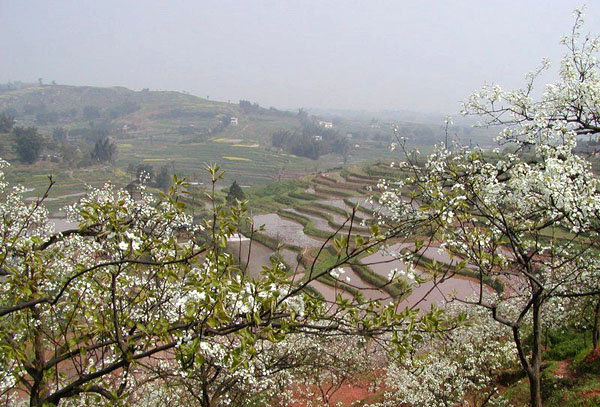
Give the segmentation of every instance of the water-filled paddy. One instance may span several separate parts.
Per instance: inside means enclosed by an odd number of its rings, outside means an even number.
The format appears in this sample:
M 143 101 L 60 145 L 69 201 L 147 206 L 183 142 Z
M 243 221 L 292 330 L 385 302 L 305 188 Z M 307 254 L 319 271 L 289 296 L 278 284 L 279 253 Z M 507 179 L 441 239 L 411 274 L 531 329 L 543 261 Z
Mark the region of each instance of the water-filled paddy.
M 268 266 L 271 264 L 270 259 L 273 253 L 271 249 L 255 241 L 250 244 L 250 240 L 233 240 L 228 242 L 228 248 L 230 252 L 239 262 L 247 273 L 249 275 L 254 278 L 259 277 L 263 266 Z M 250 256 L 248 262 L 248 253 L 250 249 Z
M 329 224 L 327 220 L 318 216 L 313 215 L 298 211 L 294 209 L 289 209 L 286 211 L 291 212 L 304 217 L 312 221 L 316 229 L 327 232 L 333 232 L 335 231 Z
M 323 243 L 304 234 L 302 225 L 296 222 L 282 218 L 276 214 L 266 214 L 264 215 L 257 215 L 253 217 L 253 221 L 256 228 L 257 227 L 264 224 L 264 231 L 260 232 L 283 243 L 286 243 L 302 247 L 319 247 Z
M 470 296 L 479 292 L 479 286 L 476 280 L 456 275 L 436 285 L 432 280 L 414 287 L 412 292 L 405 300 L 400 303 L 400 308 L 416 306 L 421 309 L 427 309 L 433 304 L 439 304 L 454 298 L 465 299 Z M 384 277 L 388 277 L 392 269 L 396 269 L 401 273 L 407 274 L 408 270 L 408 266 L 403 262 L 395 257 L 393 253 L 397 253 L 403 248 L 410 247 L 411 243 L 399 243 L 388 248 L 386 252 L 380 251 L 362 259 L 363 264 L 367 265 L 372 271 Z M 450 261 L 450 256 L 445 252 L 438 252 L 438 248 L 431 247 L 424 252 L 427 257 L 434 256 L 436 261 L 445 262 Z M 428 274 L 418 270 L 416 272 L 421 276 L 425 278 L 431 278 Z

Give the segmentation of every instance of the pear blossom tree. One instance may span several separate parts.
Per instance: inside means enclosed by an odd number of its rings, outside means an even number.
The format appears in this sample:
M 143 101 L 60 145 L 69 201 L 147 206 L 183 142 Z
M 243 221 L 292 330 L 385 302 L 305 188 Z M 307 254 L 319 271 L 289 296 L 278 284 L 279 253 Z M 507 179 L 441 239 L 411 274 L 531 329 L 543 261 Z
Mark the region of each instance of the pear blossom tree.
M 582 257 L 577 260 L 579 267 L 585 268 L 591 272 L 581 273 L 576 280 L 572 281 L 569 287 L 565 287 L 566 294 L 561 294 L 551 299 L 552 303 L 543 318 L 544 325 L 549 327 L 561 329 L 570 327 L 584 332 L 591 331 L 592 345 L 594 349 L 598 348 L 600 337 L 600 293 L 600 279 L 598 279 L 598 270 L 600 270 L 600 256 L 596 250 L 595 255 Z M 598 242 L 594 242 L 595 247 Z M 588 337 L 584 336 L 585 341 Z
M 345 384 L 353 384 L 360 377 L 368 377 L 378 365 L 382 360 L 383 349 L 376 343 L 364 337 L 350 336 L 341 337 L 321 336 L 316 338 L 305 335 L 294 340 L 293 347 L 288 352 L 288 357 L 297 364 L 297 368 L 291 371 L 291 382 L 292 396 L 308 407 L 323 406 L 327 407 L 334 406 L 333 397 Z
M 383 361 L 383 353 L 368 340 L 363 337 L 350 336 L 308 335 L 301 334 L 288 337 L 281 341 L 274 343 L 267 340 L 257 340 L 258 351 L 243 364 L 234 368 L 226 363 L 234 338 L 216 338 L 217 342 L 203 344 L 198 360 L 192 368 L 183 369 L 172 355 L 165 355 L 153 361 L 149 374 L 135 376 L 136 386 L 126 401 L 131 405 L 160 407 L 190 405 L 197 405 L 205 407 L 270 405 L 274 407 L 294 404 L 326 406 L 332 405 L 331 397 L 345 384 L 354 379 L 356 375 L 368 372 L 375 366 L 373 356 Z
M 496 140 L 507 149 L 502 153 L 458 146 L 451 151 L 440 145 L 422 166 L 415 164 L 401 139 L 398 145 L 405 150 L 407 161 L 397 164 L 412 175 L 404 181 L 385 181 L 380 202 L 392 214 L 381 220 L 390 224 L 401 224 L 410 220 L 421 223 L 420 229 L 429 232 L 429 243 L 417 242 L 417 249 L 436 240 L 455 257 L 457 269 L 475 276 L 479 282 L 478 299 L 462 302 L 488 310 L 490 317 L 511 330 L 520 363 L 529 380 L 532 406 L 541 407 L 542 318 L 553 313 L 547 306 L 553 298 L 592 298 L 599 295 L 599 254 L 600 184 L 587 159 L 574 153 L 579 137 L 597 137 L 600 132 L 600 66 L 596 58 L 600 40 L 582 34 L 582 13 L 576 10 L 573 32 L 562 41 L 568 51 L 560 64 L 558 81 L 547 86 L 539 98 L 535 97 L 534 86 L 538 77 L 549 65 L 547 60 L 539 70 L 527 75 L 525 88 L 508 91 L 497 85 L 487 85 L 465 100 L 463 114 L 480 116 L 482 126 L 501 126 L 502 130 Z M 505 286 L 502 297 L 487 295 L 486 282 L 498 280 Z M 405 198 L 406 190 L 411 190 L 409 199 Z
M 505 406 L 509 403 L 499 394 L 496 384 L 496 377 L 502 370 L 513 366 L 517 361 L 516 350 L 512 342 L 510 329 L 488 318 L 484 310 L 453 303 L 446 312 L 466 319 L 470 322 L 442 336 L 434 336 L 425 341 L 426 345 L 419 348 L 411 358 L 398 362 L 392 362 L 386 372 L 386 389 L 383 401 L 370 407 L 384 407 L 401 405 L 443 407 L 458 406 L 464 407 Z
M 252 376 L 247 371 L 267 342 L 275 344 L 294 334 L 315 335 L 319 334 L 387 336 L 399 352 L 407 351 L 417 331 L 428 331 L 438 326 L 434 315 L 419 316 L 413 312 L 398 313 L 390 306 L 338 298 L 334 308 L 306 289 L 310 283 L 376 246 L 390 236 L 381 234 L 356 244 L 338 244 L 338 259 L 327 269 L 312 267 L 307 279 L 299 283 L 291 280 L 284 266 L 276 262 L 264 269 L 260 279 L 251 279 L 225 249 L 227 239 L 237 232 L 239 224 L 245 220 L 245 203 L 232 207 L 221 207 L 215 203 L 212 216 L 195 225 L 180 198 L 187 184 L 176 177 L 168 193 L 154 196 L 142 190 L 140 199 L 133 199 L 129 193 L 109 185 L 91 190 L 78 202 L 67 209 L 68 219 L 79 226 L 57 233 L 50 221 L 44 203 L 54 183 L 51 178 L 47 192 L 34 203 L 23 199 L 24 187 L 8 185 L 0 171 L 0 270 L 2 281 L 0 289 L 0 399 L 6 405 L 52 406 L 65 405 L 116 405 L 130 398 L 142 381 L 147 383 L 177 374 L 202 381 L 207 370 L 228 369 L 221 382 L 239 388 L 240 378 Z M 213 187 L 223 175 L 217 167 L 210 167 Z M 219 382 L 220 378 L 212 381 L 213 389 Z
M 233 359 L 227 356 L 240 344 L 231 343 L 238 340 L 233 337 L 220 337 L 210 341 L 202 342 L 195 359 L 186 365 L 182 365 L 174 352 L 168 352 L 156 358 L 147 364 L 145 374 L 136 377 L 136 385 L 127 400 L 128 404 L 143 407 L 158 407 L 196 405 L 204 407 L 229 406 L 249 406 L 268 402 L 272 405 L 286 405 L 291 399 L 289 388 L 292 384 L 290 371 L 297 368 L 302 359 L 294 357 L 302 350 L 297 346 L 291 346 L 293 341 L 288 339 L 275 343 L 265 340 L 256 340 L 257 351 L 238 366 L 231 365 Z

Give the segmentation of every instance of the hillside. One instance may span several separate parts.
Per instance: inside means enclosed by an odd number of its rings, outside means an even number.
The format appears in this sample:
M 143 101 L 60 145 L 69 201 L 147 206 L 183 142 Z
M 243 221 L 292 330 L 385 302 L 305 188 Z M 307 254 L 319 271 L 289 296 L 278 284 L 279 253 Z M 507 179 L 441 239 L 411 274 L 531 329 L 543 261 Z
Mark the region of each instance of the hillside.
M 277 131 L 298 131 L 302 126 L 302 119 L 294 112 L 285 112 L 272 108 L 266 109 L 247 101 L 236 103 L 217 102 L 178 92 L 145 90 L 137 92 L 122 87 L 104 88 L 81 86 L 49 85 L 45 86 L 29 86 L 0 92 L 0 111 L 12 115 L 19 126 L 37 126 L 48 141 L 48 156 L 62 156 L 62 162 L 40 161 L 34 165 L 21 165 L 12 154 L 7 137 L 0 137 L 3 148 L 2 155 L 14 165 L 7 175 L 10 179 L 40 189 L 47 174 L 54 174 L 59 191 L 63 186 L 65 194 L 80 193 L 84 183 L 94 185 L 110 180 L 124 186 L 134 178 L 126 169 L 141 165 L 150 165 L 157 168 L 168 164 L 171 171 L 200 183 L 206 181 L 204 167 L 206 163 L 215 163 L 227 170 L 227 181 L 236 180 L 242 185 L 264 184 L 276 179 L 294 179 L 300 176 L 348 163 L 356 163 L 371 159 L 396 157 L 388 149 L 392 132 L 389 124 L 371 128 L 369 122 L 336 122 L 334 129 L 340 137 L 346 137 L 349 150 L 345 158 L 337 154 L 322 155 L 316 160 L 293 155 L 271 145 L 271 135 Z M 114 165 L 90 168 L 85 162 L 94 141 L 108 135 L 117 145 L 117 155 Z M 66 149 L 56 152 L 52 135 L 56 128 L 64 129 Z M 76 155 L 80 161 L 68 163 L 63 162 Z M 237 118 L 237 124 L 230 124 L 230 118 Z M 316 123 L 319 118 L 309 117 Z

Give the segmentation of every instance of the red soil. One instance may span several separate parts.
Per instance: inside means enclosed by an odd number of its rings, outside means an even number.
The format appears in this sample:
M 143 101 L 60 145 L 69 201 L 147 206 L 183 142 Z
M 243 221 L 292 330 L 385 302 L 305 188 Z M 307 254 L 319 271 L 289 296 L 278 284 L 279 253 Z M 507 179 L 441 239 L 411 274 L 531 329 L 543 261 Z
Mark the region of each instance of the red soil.
M 575 376 L 569 369 L 571 362 L 570 360 L 567 360 L 559 362 L 554 372 L 554 374 L 558 377 L 563 377 L 574 378 Z
M 337 405 L 337 403 L 342 403 L 343 406 L 350 406 L 353 402 L 364 399 L 374 394 L 375 393 L 369 392 L 367 388 L 360 385 L 347 384 L 343 386 L 332 396 L 331 401 L 331 405 Z
M 596 397 L 600 396 L 600 389 L 596 390 L 593 390 L 585 392 L 580 393 L 580 395 L 584 398 L 589 398 Z
M 351 383 L 350 382 L 343 385 L 330 397 L 329 404 L 331 406 L 351 407 L 355 402 L 360 401 L 377 394 L 381 392 L 382 388 L 376 388 L 375 391 L 370 391 L 369 387 L 373 388 L 372 383 L 373 382 L 366 379 L 362 379 L 358 381 Z M 301 400 L 301 399 L 289 405 L 292 407 L 303 407 L 307 404 L 306 400 Z M 310 390 L 315 394 L 320 394 L 318 389 L 316 386 Z

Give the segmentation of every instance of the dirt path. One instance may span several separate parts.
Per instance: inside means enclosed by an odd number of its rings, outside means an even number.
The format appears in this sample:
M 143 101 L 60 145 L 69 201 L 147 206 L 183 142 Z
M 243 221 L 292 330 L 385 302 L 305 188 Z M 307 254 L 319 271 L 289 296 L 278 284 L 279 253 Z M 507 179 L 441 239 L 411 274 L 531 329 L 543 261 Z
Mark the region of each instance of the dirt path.
M 575 378 L 575 377 L 574 373 L 570 370 L 570 365 L 571 367 L 572 360 L 565 360 L 559 362 L 554 372 L 555 375 L 560 378 Z

